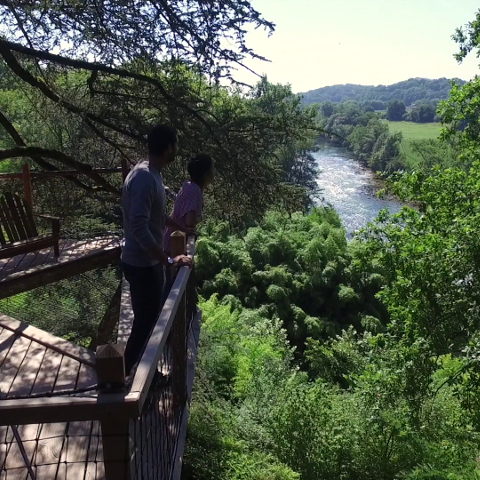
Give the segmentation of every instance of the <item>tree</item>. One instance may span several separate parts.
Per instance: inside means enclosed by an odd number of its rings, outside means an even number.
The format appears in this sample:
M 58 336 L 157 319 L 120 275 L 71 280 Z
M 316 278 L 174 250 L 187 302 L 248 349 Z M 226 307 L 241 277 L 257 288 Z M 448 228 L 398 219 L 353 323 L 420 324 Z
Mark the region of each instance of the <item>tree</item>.
M 111 7 L 67 8 L 53 0 L 39 6 L 22 1 L 8 1 L 0 6 L 0 20 L 8 27 L 0 41 L 0 56 L 11 88 L 26 95 L 30 104 L 36 107 L 34 128 L 25 128 L 16 122 L 20 112 L 9 107 L 8 101 L 0 111 L 0 122 L 11 141 L 11 148 L 0 151 L 0 160 L 28 157 L 38 168 L 52 170 L 67 168 L 79 169 L 84 175 L 75 184 L 91 193 L 103 192 L 118 199 L 119 182 L 112 179 L 103 180 L 91 172 L 91 167 L 120 165 L 121 160 L 133 165 L 145 152 L 146 134 L 154 121 L 170 123 L 179 130 L 181 154 L 167 173 L 168 184 L 177 189 L 186 175 L 186 163 L 189 157 L 200 149 L 210 153 L 216 160 L 217 181 L 207 202 L 209 210 L 234 225 L 249 217 L 261 217 L 266 208 L 287 198 L 297 199 L 296 208 L 304 204 L 304 195 L 292 195 L 292 185 L 284 181 L 279 151 L 286 146 L 310 140 L 316 133 L 316 111 L 312 108 L 305 110 L 289 87 L 272 86 L 264 79 L 256 87 L 220 86 L 220 78 L 232 79 L 233 66 L 241 66 L 246 57 L 262 58 L 246 46 L 243 28 L 249 24 L 272 31 L 274 26 L 265 20 L 249 3 L 226 0 L 221 2 L 189 0 L 181 5 L 174 1 L 148 2 L 134 9 L 129 2 L 117 2 Z M 62 42 L 60 51 L 51 52 L 65 31 L 69 32 L 69 42 Z M 220 39 L 230 38 L 228 47 L 220 47 Z M 40 135 L 39 131 L 49 128 L 55 135 Z M 62 133 L 58 125 L 69 125 Z
M 387 119 L 391 121 L 401 121 L 404 114 L 406 110 L 404 102 L 399 100 L 394 100 L 390 102 L 389 103 L 387 107 Z
M 469 167 L 478 157 L 480 152 L 480 109 L 478 105 L 478 97 L 480 93 L 480 78 L 477 76 L 465 84 L 453 83 L 449 99 L 440 103 L 438 113 L 442 120 L 443 126 L 441 138 L 458 144 L 461 149 L 460 160 Z M 464 27 L 458 29 L 453 37 L 459 48 L 459 52 L 454 56 L 459 64 L 475 49 L 478 57 L 480 50 L 480 10 L 476 15 L 475 19 Z
M 333 114 L 334 110 L 334 105 L 331 103 L 333 102 L 323 102 L 320 106 L 321 111 L 324 117 L 327 118 L 328 118 Z
M 400 338 L 412 366 L 407 373 L 411 398 L 432 388 L 431 376 L 438 366 L 439 356 L 450 353 L 463 357 L 462 372 L 468 372 L 467 376 L 457 375 L 452 380 L 464 394 L 463 400 L 475 419 L 476 428 L 480 429 L 478 410 L 480 403 L 480 371 L 476 357 L 480 352 L 478 332 L 480 328 L 479 303 L 480 285 L 476 279 L 480 276 L 479 236 L 480 224 L 480 202 L 478 198 L 478 187 L 480 180 L 480 163 L 476 161 L 470 170 L 452 168 L 442 171 L 438 166 L 430 176 L 420 173 L 407 174 L 392 182 L 392 192 L 404 201 L 413 202 L 418 208 L 404 207 L 400 213 L 390 217 L 383 213 L 378 224 L 368 228 L 365 237 L 369 243 L 371 251 L 376 253 L 378 261 L 385 267 L 386 283 L 379 296 L 390 312 L 392 333 Z
M 435 118 L 436 110 L 435 106 L 431 104 L 422 104 L 414 107 L 409 113 L 409 120 L 414 122 L 421 123 L 429 123 L 433 122 Z

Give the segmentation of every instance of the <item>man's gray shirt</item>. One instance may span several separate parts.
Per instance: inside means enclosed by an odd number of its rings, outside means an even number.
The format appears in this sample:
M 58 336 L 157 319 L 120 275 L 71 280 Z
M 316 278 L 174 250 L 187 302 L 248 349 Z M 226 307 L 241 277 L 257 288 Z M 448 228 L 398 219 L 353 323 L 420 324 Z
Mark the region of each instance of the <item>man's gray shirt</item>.
M 123 218 L 125 239 L 122 254 L 122 261 L 127 264 L 139 267 L 147 267 L 160 263 L 145 251 L 155 245 L 163 249 L 163 244 L 165 224 L 165 192 L 162 176 L 158 170 L 150 166 L 148 161 L 138 163 L 127 177 L 123 185 L 122 196 Z

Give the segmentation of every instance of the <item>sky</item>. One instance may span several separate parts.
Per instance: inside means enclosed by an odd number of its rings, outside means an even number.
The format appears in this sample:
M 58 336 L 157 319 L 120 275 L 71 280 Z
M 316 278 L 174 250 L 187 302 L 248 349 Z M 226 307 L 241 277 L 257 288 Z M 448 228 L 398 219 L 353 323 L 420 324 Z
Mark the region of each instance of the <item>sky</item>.
M 260 74 L 266 74 L 270 81 L 276 83 L 290 83 L 294 92 L 302 92 L 329 85 L 351 83 L 368 85 L 389 84 L 415 77 L 437 78 L 441 77 L 471 79 L 479 70 L 480 61 L 473 52 L 460 66 L 452 56 L 458 49 L 451 37 L 457 28 L 473 20 L 480 7 L 480 0 L 251 0 L 252 5 L 268 20 L 276 24 L 276 30 L 270 38 L 263 30 L 253 30 L 247 34 L 248 45 L 271 62 L 250 61 L 246 64 Z M 255 78 L 246 71 L 240 71 L 234 76 L 238 80 L 254 84 Z

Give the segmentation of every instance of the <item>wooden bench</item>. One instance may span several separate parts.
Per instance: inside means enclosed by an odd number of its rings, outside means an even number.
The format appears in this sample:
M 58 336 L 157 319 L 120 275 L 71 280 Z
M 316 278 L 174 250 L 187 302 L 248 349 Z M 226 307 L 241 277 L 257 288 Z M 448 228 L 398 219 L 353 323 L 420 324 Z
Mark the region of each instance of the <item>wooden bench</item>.
M 8 192 L 0 197 L 0 259 L 9 258 L 18 255 L 36 251 L 53 246 L 55 257 L 59 256 L 60 219 L 46 215 L 34 215 L 30 206 L 26 204 L 25 200 L 17 195 Z M 51 224 L 52 233 L 45 235 L 39 235 L 34 219 L 34 216 L 50 220 Z

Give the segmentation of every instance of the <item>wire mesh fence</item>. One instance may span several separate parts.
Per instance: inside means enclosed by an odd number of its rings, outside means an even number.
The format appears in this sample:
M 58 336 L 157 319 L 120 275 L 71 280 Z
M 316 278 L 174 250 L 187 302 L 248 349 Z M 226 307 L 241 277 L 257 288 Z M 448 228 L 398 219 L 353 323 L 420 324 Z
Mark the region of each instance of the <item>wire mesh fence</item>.
M 90 271 L 73 277 L 50 284 L 40 286 L 32 290 L 25 292 L 0 300 L 0 312 L 53 334 L 83 346 L 89 346 L 92 340 L 96 338 L 98 327 L 117 289 L 121 276 L 118 268 L 110 267 Z

